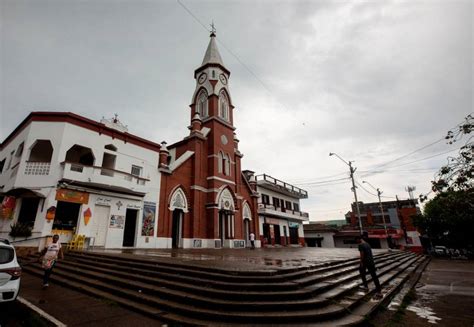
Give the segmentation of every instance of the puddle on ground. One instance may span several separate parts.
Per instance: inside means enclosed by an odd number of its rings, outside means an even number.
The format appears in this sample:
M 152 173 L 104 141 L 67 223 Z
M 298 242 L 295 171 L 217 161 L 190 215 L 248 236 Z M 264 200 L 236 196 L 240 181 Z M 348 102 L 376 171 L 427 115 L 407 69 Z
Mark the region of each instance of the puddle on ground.
M 438 317 L 436 317 L 436 313 L 429 307 L 425 305 L 423 305 L 417 301 L 413 304 L 408 306 L 406 310 L 411 311 L 415 313 L 421 318 L 426 319 L 429 323 L 433 324 L 437 324 L 437 320 L 438 321 L 442 319 Z
M 428 323 L 432 324 L 436 324 L 442 319 L 438 317 L 437 318 L 436 314 L 430 306 L 431 303 L 433 303 L 436 297 L 434 293 L 425 292 L 422 290 L 417 290 L 417 299 L 407 306 L 406 310 L 413 312 L 419 317 L 423 319 L 426 319 Z M 404 292 L 401 292 L 394 297 L 388 307 L 389 310 L 394 311 L 398 310 L 403 300 Z M 418 289 L 422 288 L 424 285 L 419 286 L 419 284 L 415 287 Z

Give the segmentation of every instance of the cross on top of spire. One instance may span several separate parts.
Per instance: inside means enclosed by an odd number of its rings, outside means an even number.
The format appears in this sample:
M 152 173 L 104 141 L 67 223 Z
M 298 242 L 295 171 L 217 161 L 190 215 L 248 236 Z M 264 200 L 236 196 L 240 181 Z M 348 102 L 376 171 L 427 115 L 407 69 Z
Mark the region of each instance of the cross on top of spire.
M 215 36 L 216 34 L 216 30 L 213 20 L 211 24 L 210 23 L 211 29 L 211 36 Z

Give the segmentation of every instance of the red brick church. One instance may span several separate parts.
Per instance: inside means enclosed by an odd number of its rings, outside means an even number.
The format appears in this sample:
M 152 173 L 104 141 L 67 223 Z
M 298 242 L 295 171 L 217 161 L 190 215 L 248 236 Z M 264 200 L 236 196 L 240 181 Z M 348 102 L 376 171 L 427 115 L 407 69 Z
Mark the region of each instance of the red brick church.
M 217 47 L 215 33 L 211 33 L 209 44 L 201 65 L 194 73 L 196 84 L 190 107 L 190 134 L 180 141 L 168 146 L 163 142 L 160 151 L 159 169 L 161 173 L 161 181 L 159 205 L 158 238 L 169 247 L 197 248 L 202 247 L 245 247 L 251 231 L 259 236 L 258 223 L 256 182 L 251 172 L 241 170 L 241 160 L 243 156 L 238 147 L 239 141 L 236 136 L 233 122 L 234 107 L 229 88 L 230 72 L 224 65 Z

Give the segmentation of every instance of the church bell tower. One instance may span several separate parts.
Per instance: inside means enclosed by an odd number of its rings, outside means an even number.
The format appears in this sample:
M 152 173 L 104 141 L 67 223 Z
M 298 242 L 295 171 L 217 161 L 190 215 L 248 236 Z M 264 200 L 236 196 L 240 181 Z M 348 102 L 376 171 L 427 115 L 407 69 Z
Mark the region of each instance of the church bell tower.
M 229 70 L 225 67 L 218 49 L 214 28 L 210 35 L 210 41 L 205 54 L 201 65 L 194 73 L 194 77 L 196 81 L 196 85 L 192 100 L 191 109 L 191 118 L 192 120 L 197 112 L 204 123 L 210 120 L 218 120 L 229 127 L 233 127 L 233 108 L 229 90 L 229 82 L 230 74 Z

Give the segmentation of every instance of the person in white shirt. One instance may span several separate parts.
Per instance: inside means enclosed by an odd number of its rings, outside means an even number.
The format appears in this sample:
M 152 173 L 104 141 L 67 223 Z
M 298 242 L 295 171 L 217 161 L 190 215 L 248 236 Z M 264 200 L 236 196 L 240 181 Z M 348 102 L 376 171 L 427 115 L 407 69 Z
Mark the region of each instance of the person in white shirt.
M 43 256 L 42 261 L 42 266 L 44 270 L 43 283 L 43 288 L 47 288 L 49 285 L 49 279 L 53 268 L 59 256 L 62 260 L 64 257 L 59 239 L 59 235 L 54 235 L 52 243 L 46 246 L 42 252 Z
M 255 235 L 252 231 L 249 236 L 249 237 L 251 244 L 251 249 L 255 249 Z

